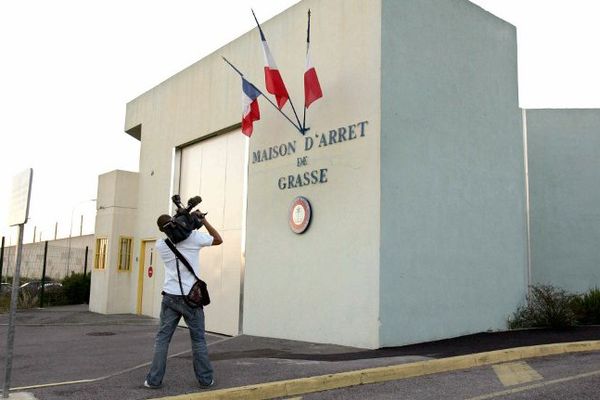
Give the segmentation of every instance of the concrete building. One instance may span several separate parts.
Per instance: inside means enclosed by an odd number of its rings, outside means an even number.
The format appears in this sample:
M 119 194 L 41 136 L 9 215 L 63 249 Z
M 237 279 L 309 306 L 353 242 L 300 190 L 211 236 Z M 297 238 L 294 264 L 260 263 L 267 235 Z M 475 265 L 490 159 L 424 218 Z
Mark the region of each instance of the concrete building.
M 137 285 L 140 274 L 134 274 L 134 241 L 137 205 L 138 201 L 138 173 L 123 171 L 114 171 L 100 176 L 98 185 L 96 225 L 95 229 L 96 241 L 96 250 L 90 290 L 90 311 L 102 313 L 132 313 L 137 311 L 130 305 L 135 304 Z M 135 257 L 136 263 L 139 257 Z
M 107 237 L 106 267 L 93 270 L 91 310 L 102 312 L 128 312 L 159 316 L 163 269 L 152 248 L 160 236 L 155 224 L 157 215 L 173 212 L 170 196 L 179 192 L 184 200 L 199 193 L 204 199 L 200 207 L 223 236 L 224 245 L 201 251 L 201 269 L 214 301 L 206 310 L 208 330 L 230 335 L 246 334 L 374 348 L 434 340 L 482 331 L 506 329 L 506 320 L 524 300 L 532 278 L 562 283 L 560 274 L 538 271 L 529 260 L 543 262 L 545 249 L 560 237 L 543 234 L 537 242 L 528 233 L 544 229 L 547 209 L 528 217 L 528 187 L 523 114 L 518 105 L 516 28 L 465 0 L 304 0 L 262 25 L 297 110 L 302 101 L 307 9 L 312 9 L 311 51 L 324 94 L 307 112 L 308 132 L 303 135 L 261 98 L 261 117 L 250 140 L 240 133 L 240 78 L 220 57 L 227 57 L 256 85 L 264 88 L 263 61 L 258 31 L 254 29 L 128 103 L 124 131 L 141 141 L 139 174 L 116 172 L 101 178 L 98 199 L 112 199 L 105 213 L 98 215 L 97 234 Z M 290 230 L 291 207 L 299 195 L 310 201 L 312 218 L 308 229 L 300 235 Z M 128 238 L 132 239 L 132 263 L 128 270 L 119 272 L 115 265 Z M 542 112 L 533 112 L 531 135 L 543 135 L 549 126 Z M 533 157 L 532 176 L 545 173 L 544 156 Z M 532 184 L 531 200 L 545 190 Z M 582 289 L 582 281 L 572 280 L 572 288 Z M 592 124 L 597 124 L 598 113 L 590 112 Z M 599 139 L 585 126 L 593 144 Z M 587 274 L 599 283 L 598 271 Z M 283 111 L 293 116 L 289 104 Z M 582 269 L 591 269 L 591 258 Z
M 600 141 L 600 110 L 555 110 L 529 110 L 525 111 L 528 141 L 531 221 L 531 250 L 532 282 L 537 283 L 550 283 L 575 293 L 600 286 L 600 218 Z

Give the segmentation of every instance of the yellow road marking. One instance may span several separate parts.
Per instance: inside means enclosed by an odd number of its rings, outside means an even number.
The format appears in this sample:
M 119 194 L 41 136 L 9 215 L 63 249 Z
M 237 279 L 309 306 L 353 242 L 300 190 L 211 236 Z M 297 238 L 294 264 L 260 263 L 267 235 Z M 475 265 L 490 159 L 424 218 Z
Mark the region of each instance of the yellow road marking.
M 590 372 L 572 376 L 548 381 L 527 386 L 491 393 L 467 399 L 468 400 L 485 400 L 508 395 L 535 389 L 540 388 L 551 385 L 594 376 L 600 375 L 600 370 Z
M 522 362 L 515 362 L 493 365 L 493 368 L 497 376 L 504 386 L 512 386 L 520 384 L 543 379 L 542 376 L 525 362 L 521 361 Z

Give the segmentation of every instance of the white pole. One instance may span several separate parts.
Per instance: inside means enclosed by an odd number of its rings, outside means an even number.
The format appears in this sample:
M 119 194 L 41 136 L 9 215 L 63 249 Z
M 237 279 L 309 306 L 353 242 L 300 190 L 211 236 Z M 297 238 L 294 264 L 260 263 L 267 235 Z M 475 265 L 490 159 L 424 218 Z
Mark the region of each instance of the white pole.
M 20 275 L 20 270 L 24 225 L 25 224 L 18 224 L 19 229 L 16 260 L 15 270 L 13 275 L 10 312 L 9 317 L 7 340 L 7 347 L 6 356 L 5 377 L 3 391 L 3 398 L 9 398 L 9 394 L 12 365 L 15 329 L 15 323 Z
M 527 299 L 529 300 L 531 295 L 532 275 L 531 243 L 531 226 L 530 203 L 528 160 L 528 143 L 527 120 L 526 111 L 524 108 L 522 111 L 523 137 L 524 159 L 525 187 L 525 191 L 526 233 L 527 257 L 526 261 L 527 265 L 526 277 L 527 283 Z

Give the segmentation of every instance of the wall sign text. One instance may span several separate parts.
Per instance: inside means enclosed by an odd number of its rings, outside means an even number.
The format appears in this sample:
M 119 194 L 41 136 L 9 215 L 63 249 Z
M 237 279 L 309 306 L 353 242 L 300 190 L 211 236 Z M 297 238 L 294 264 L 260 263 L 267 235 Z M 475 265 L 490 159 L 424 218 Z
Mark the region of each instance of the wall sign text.
M 252 164 L 263 163 L 283 157 L 293 157 L 299 149 L 308 152 L 316 148 L 324 148 L 347 142 L 354 141 L 365 137 L 368 121 L 366 120 L 357 123 L 343 126 L 325 132 L 313 134 L 308 134 L 302 139 L 292 141 L 275 145 L 265 148 L 257 150 L 252 153 Z M 277 181 L 277 187 L 281 190 L 297 188 L 311 185 L 328 183 L 328 168 L 315 168 L 288 175 L 279 177 Z M 308 166 L 309 162 L 308 156 L 305 155 L 300 157 L 296 157 L 296 166 L 300 168 Z

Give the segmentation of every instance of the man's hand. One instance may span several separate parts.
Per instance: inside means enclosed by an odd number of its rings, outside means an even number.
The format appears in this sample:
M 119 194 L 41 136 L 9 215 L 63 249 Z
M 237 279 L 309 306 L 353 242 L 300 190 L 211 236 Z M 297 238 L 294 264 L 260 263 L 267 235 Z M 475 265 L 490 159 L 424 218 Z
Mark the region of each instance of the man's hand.
M 216 229 L 205 219 L 207 218 L 203 218 L 202 221 L 208 232 L 213 238 L 212 246 L 213 245 L 214 246 L 219 245 L 223 243 L 223 241 L 220 235 Z
M 200 210 L 196 210 L 191 213 L 191 214 L 195 215 L 201 220 L 199 221 L 203 221 L 206 215 L 206 213 L 202 213 Z

